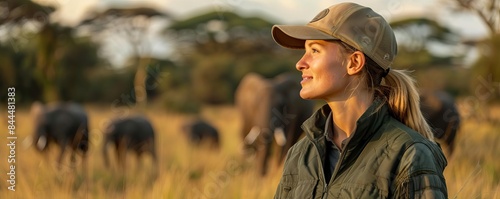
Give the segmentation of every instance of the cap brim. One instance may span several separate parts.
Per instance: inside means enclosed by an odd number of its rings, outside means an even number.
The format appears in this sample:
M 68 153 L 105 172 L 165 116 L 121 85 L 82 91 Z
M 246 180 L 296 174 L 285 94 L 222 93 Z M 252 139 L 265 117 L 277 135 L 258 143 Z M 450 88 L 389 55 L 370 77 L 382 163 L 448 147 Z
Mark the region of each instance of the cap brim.
M 304 49 L 305 45 L 305 40 L 338 40 L 338 39 L 317 29 L 307 26 L 278 25 L 274 25 L 272 28 L 272 36 L 276 43 L 282 46 L 287 48 L 298 49 Z

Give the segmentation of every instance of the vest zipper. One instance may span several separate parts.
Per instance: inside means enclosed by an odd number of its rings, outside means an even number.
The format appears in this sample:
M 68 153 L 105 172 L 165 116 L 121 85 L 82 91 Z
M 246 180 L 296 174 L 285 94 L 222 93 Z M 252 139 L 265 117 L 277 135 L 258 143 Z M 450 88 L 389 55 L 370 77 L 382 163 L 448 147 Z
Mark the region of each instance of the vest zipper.
M 321 159 L 319 161 L 319 166 L 320 164 L 322 174 L 325 182 L 323 188 L 322 199 L 326 199 L 328 194 L 327 195 L 328 189 L 328 185 L 332 183 L 334 180 L 339 169 L 343 159 L 344 159 L 344 153 L 340 152 L 340 156 L 339 160 L 336 165 L 335 168 L 334 172 L 333 172 L 331 177 L 327 182 L 324 171 L 323 163 Z M 312 141 L 318 155 L 320 154 L 319 151 L 319 149 L 315 141 Z M 347 148 L 347 144 L 346 142 L 346 147 L 344 148 Z
M 328 187 L 328 183 L 325 183 L 322 196 L 322 199 L 326 199 L 328 194 L 327 193 Z
M 330 184 L 333 182 L 339 170 L 343 159 L 344 159 L 345 153 L 341 152 L 340 151 L 340 155 L 339 160 L 335 166 L 335 169 L 331 177 L 328 182 L 327 182 L 324 171 L 322 159 L 319 160 L 319 164 L 321 168 L 321 172 L 322 172 L 325 184 L 324 184 L 323 188 L 322 199 L 326 199 L 327 198 L 328 186 Z M 312 141 L 318 155 L 320 154 L 319 151 L 319 149 L 316 143 L 316 141 Z M 345 144 L 344 150 L 346 150 L 350 140 Z
M 328 181 L 327 183 L 326 179 L 323 166 L 323 160 L 320 158 L 318 159 L 321 172 L 322 175 L 325 183 L 323 184 L 322 199 L 326 199 L 328 186 Z M 316 140 L 311 140 L 311 141 L 315 148 L 318 155 L 318 157 L 321 153 L 319 151 L 318 144 L 317 146 Z
M 322 199 L 326 199 L 328 189 L 328 185 L 329 185 L 333 182 L 335 178 L 342 161 L 343 157 L 343 153 L 340 153 L 340 157 L 339 160 L 335 166 L 335 168 L 334 172 L 333 172 L 331 177 L 327 183 L 325 184 L 324 188 L 323 195 Z
M 343 158 L 344 160 L 344 155 L 345 153 L 340 152 L 340 155 L 339 160 L 336 165 L 334 172 L 333 171 L 332 176 L 329 183 L 335 178 L 340 168 Z
M 347 147 L 350 141 L 350 139 L 345 145 L 343 150 L 341 150 L 345 152 L 340 152 L 340 155 L 339 160 L 335 166 L 335 169 L 328 184 L 334 183 L 333 182 L 335 179 L 339 171 L 341 166 L 342 166 L 342 161 L 346 158 L 344 157 L 346 153 L 345 150 L 346 150 L 349 148 Z

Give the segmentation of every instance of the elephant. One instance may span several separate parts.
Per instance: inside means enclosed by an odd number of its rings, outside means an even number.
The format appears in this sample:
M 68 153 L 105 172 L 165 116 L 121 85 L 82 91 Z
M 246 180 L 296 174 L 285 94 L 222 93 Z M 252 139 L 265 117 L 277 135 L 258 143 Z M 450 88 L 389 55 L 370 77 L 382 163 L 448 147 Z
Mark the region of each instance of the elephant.
M 421 105 L 421 110 L 423 115 L 426 119 L 431 127 L 434 135 L 437 141 L 447 146 L 448 150 L 448 154 L 451 156 L 454 151 L 455 145 L 455 139 L 461 122 L 459 113 L 455 102 L 452 96 L 447 93 L 443 91 L 425 91 L 420 94 Z
M 213 149 L 220 149 L 220 144 L 219 133 L 217 129 L 211 124 L 205 120 L 200 118 L 199 117 L 182 125 L 182 131 L 187 138 L 189 142 L 197 146 L 206 145 Z
M 277 155 L 277 163 L 281 164 L 291 146 L 297 142 L 303 132 L 301 128 L 302 123 L 312 114 L 314 102 L 302 99 L 299 94 L 301 87 L 300 83 L 301 75 L 291 73 L 283 73 L 271 79 L 267 79 L 256 73 L 250 73 L 244 76 L 237 88 L 235 95 L 235 104 L 241 115 L 242 123 L 241 133 L 244 147 L 244 152 L 249 154 L 253 150 L 256 154 L 259 172 L 263 176 L 267 174 L 268 164 L 271 154 L 271 149 L 276 142 L 278 150 Z M 273 136 L 275 141 L 273 143 Z
M 104 134 L 104 141 L 102 150 L 104 159 L 105 166 L 109 168 L 110 164 L 109 162 L 108 149 L 110 144 L 113 144 L 115 149 L 119 167 L 123 170 L 125 170 L 126 158 L 127 151 L 131 150 L 135 152 L 138 160 L 140 159 L 143 153 L 148 152 L 152 157 L 153 163 L 157 166 L 157 156 L 155 144 L 155 134 L 154 129 L 149 120 L 149 119 L 141 115 L 137 115 L 135 116 L 130 116 L 117 118 L 109 124 Z
M 58 158 L 58 166 L 61 166 L 63 161 L 64 155 L 68 146 L 71 150 L 71 163 L 75 163 L 75 154 L 78 153 L 81 155 L 84 162 L 89 146 L 88 116 L 84 108 L 79 104 L 72 102 L 64 102 L 48 105 L 44 105 L 39 102 L 34 102 L 31 110 L 34 118 L 35 130 L 33 144 L 38 151 L 43 152 L 47 151 L 50 145 L 54 143 L 59 146 L 60 150 Z

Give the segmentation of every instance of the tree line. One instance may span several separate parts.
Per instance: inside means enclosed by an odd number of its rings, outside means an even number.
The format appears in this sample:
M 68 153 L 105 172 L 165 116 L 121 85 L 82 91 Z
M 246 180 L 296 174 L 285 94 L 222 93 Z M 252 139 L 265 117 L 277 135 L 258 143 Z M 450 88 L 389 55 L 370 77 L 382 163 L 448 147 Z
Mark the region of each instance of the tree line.
M 287 71 L 295 71 L 295 63 L 300 57 L 303 51 L 283 49 L 275 44 L 271 37 L 270 29 L 277 22 L 254 16 L 241 16 L 231 11 L 217 10 L 209 10 L 187 19 L 179 20 L 171 14 L 147 6 L 131 7 L 116 7 L 93 11 L 76 26 L 64 26 L 50 20 L 50 16 L 57 8 L 38 4 L 28 0 L 2 0 L 0 6 L 7 13 L 0 17 L 0 74 L 0 90 L 4 91 L 9 87 L 16 87 L 16 102 L 27 105 L 34 101 L 50 102 L 55 101 L 73 101 L 85 103 L 100 103 L 121 106 L 145 105 L 149 103 L 159 103 L 172 111 L 195 112 L 205 104 L 233 104 L 235 90 L 243 76 L 250 72 L 256 72 L 266 77 L 272 77 Z M 490 75 L 495 82 L 500 74 L 499 65 L 490 56 L 499 53 L 498 32 L 483 41 L 475 41 L 474 45 L 488 43 L 488 50 L 482 51 L 480 59 L 471 68 L 463 67 L 462 60 L 466 51 L 438 55 L 432 51 L 432 46 L 439 45 L 452 49 L 466 45 L 456 33 L 430 18 L 421 17 L 393 21 L 392 25 L 400 41 L 398 57 L 394 66 L 416 70 L 415 75 L 425 87 L 429 75 L 437 75 L 438 88 L 446 90 L 457 96 L 470 94 L 471 73 L 485 76 Z M 113 66 L 105 56 L 103 50 L 111 37 L 120 37 L 129 47 L 130 55 L 123 66 Z M 150 56 L 151 46 L 145 43 L 145 35 L 150 34 L 152 24 L 158 21 L 167 24 L 158 34 L 162 39 L 154 42 L 164 42 L 171 52 L 168 56 L 159 58 Z M 6 96 L 1 94 L 0 101 L 6 101 Z

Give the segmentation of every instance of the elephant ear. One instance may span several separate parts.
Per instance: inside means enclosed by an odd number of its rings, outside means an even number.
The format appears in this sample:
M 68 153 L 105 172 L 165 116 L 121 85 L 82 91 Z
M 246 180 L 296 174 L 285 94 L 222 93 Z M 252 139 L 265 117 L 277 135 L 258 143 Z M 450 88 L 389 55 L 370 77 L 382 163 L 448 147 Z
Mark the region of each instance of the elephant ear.
M 34 119 L 32 120 L 36 123 L 40 122 L 41 119 L 43 119 L 43 115 L 45 111 L 45 109 L 44 105 L 40 102 L 37 101 L 33 103 L 30 109 L 30 116 Z
M 254 99 L 259 96 L 262 89 L 266 84 L 266 80 L 260 75 L 256 73 L 248 73 L 250 74 L 245 75 L 243 79 L 241 81 L 237 89 L 236 94 L 236 103 L 243 107 L 246 106 L 251 107 L 255 107 L 256 105 L 251 103 L 255 103 L 259 101 Z

